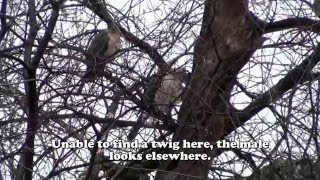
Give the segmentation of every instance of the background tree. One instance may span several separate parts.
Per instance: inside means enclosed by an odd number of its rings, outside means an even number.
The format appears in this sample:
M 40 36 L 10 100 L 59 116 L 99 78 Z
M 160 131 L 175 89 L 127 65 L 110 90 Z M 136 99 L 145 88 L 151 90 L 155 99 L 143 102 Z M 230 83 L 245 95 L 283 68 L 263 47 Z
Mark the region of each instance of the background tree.
M 256 0 L 156 1 L 125 0 L 114 2 L 95 0 L 78 1 L 54 0 L 47 1 L 33 0 L 2 0 L 0 12 L 0 77 L 0 179 L 143 179 L 169 179 L 249 179 L 271 178 L 276 179 L 319 179 L 318 167 L 319 145 L 319 72 L 320 48 L 318 44 L 319 19 L 313 11 L 317 3 L 303 0 L 281 1 Z M 135 139 L 140 142 L 165 141 L 208 141 L 213 143 L 219 140 L 255 142 L 261 140 L 269 141 L 271 149 L 179 149 L 185 153 L 206 153 L 212 160 L 202 161 L 180 161 L 110 160 L 110 153 L 126 154 L 130 152 L 144 154 L 149 152 L 170 153 L 168 149 L 110 147 L 103 150 L 96 145 L 92 148 L 55 149 L 51 147 L 52 140 L 71 141 L 126 141 L 130 130 L 138 124 L 141 127 Z M 107 73 L 93 82 L 85 83 L 81 92 L 77 91 L 82 84 L 81 79 L 86 72 L 85 56 L 92 55 L 87 49 L 93 36 L 112 23 L 116 24 L 123 35 L 120 49 L 106 66 Z M 150 78 L 156 77 L 160 83 L 164 76 L 176 69 L 186 69 L 189 75 L 179 104 L 171 104 L 172 110 L 169 114 L 158 109 L 159 105 L 149 100 L 147 95 Z M 155 123 L 142 123 L 136 121 L 143 115 Z

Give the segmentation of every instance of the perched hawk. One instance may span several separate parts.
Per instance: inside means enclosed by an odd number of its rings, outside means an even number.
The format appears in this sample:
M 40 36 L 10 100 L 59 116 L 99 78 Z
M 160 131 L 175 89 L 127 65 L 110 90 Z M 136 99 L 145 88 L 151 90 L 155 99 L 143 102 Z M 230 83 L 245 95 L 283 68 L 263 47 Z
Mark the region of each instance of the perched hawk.
M 104 71 L 106 64 L 110 61 L 110 57 L 114 55 L 116 51 L 120 49 L 120 39 L 121 33 L 117 26 L 115 25 L 111 25 L 108 30 L 105 30 L 96 35 L 92 40 L 88 48 L 87 53 L 85 56 L 85 60 L 84 62 L 87 66 L 85 75 L 83 77 L 84 82 L 92 81 L 96 80 L 98 76 L 102 76 L 104 75 Z M 83 84 L 81 85 L 79 90 L 81 93 L 81 91 Z
M 158 88 L 155 94 L 154 98 L 154 102 L 158 109 L 159 110 L 165 114 L 169 115 L 171 112 L 172 107 L 174 103 L 178 101 L 182 92 L 183 92 L 184 88 L 182 84 L 184 83 L 186 78 L 185 79 L 186 74 L 183 72 L 178 72 L 180 71 L 176 72 L 173 72 L 167 73 L 162 77 L 160 86 Z
M 188 76 L 188 73 L 184 70 L 178 69 L 180 70 L 172 70 L 169 72 L 164 73 L 166 74 L 156 73 L 155 75 L 151 76 L 147 83 L 145 93 L 146 98 L 145 99 L 145 103 L 154 105 L 158 110 L 167 115 L 171 116 L 171 111 L 173 107 L 180 99 L 182 93 L 184 89 L 183 83 L 185 83 Z M 128 136 L 128 140 L 132 141 L 138 133 L 139 130 L 144 123 L 150 124 L 154 124 L 154 119 L 143 113 L 137 118 L 137 122 L 132 128 Z

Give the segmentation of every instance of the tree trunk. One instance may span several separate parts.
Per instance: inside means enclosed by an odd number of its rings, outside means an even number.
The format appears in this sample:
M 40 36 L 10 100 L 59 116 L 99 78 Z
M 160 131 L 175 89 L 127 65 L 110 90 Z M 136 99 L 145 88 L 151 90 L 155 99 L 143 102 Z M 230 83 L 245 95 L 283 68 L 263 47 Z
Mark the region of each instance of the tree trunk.
M 179 126 L 173 137 L 173 141 L 180 141 L 185 140 L 194 142 L 203 141 L 207 141 L 213 143 L 227 135 L 227 131 L 230 132 L 230 128 L 234 130 L 231 120 L 231 112 L 233 108 L 229 103 L 230 95 L 238 74 L 241 69 L 250 59 L 255 50 L 261 46 L 263 42 L 262 36 L 254 20 L 248 9 L 248 0 L 207 0 L 205 4 L 205 9 L 203 18 L 203 22 L 200 34 L 195 45 L 194 56 L 193 75 L 191 79 L 178 118 Z M 162 162 L 156 178 L 157 180 L 200 179 L 206 179 L 211 163 L 210 159 L 207 161 L 170 161 Z M 214 151 L 202 148 L 200 149 L 181 149 L 186 153 L 203 153 L 208 154 L 212 159 L 215 155 Z

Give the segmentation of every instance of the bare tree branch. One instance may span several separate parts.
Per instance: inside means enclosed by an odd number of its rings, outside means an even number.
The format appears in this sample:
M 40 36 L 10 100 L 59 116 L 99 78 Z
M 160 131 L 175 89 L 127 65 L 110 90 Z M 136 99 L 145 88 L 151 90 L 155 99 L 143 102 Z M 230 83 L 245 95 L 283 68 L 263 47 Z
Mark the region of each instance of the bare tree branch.
M 276 102 L 280 98 L 287 92 L 299 84 L 301 84 L 313 77 L 311 72 L 313 68 L 317 65 L 320 60 L 320 45 L 317 45 L 313 53 L 309 56 L 299 65 L 287 73 L 285 77 L 281 79 L 278 83 L 263 94 L 259 96 L 256 100 L 251 103 L 243 110 L 236 113 L 239 115 L 236 121 L 244 122 L 248 120 L 253 116 L 266 107 L 271 103 Z
M 319 34 L 320 32 L 320 21 L 318 20 L 314 20 L 309 18 L 301 17 L 297 17 L 295 18 L 290 18 L 278 21 L 272 22 L 257 21 L 258 25 L 263 33 L 270 33 L 285 30 L 297 28 L 295 29 L 306 30 Z

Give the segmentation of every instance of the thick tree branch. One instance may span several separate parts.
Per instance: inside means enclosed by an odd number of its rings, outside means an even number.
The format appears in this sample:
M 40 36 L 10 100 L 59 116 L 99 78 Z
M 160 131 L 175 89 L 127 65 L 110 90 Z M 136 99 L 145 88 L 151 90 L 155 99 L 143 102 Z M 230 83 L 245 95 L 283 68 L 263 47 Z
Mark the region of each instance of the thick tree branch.
M 59 14 L 59 7 L 52 6 L 54 7 L 52 11 L 50 21 L 49 19 L 48 27 L 47 27 L 44 35 L 37 49 L 35 56 L 34 56 L 32 64 L 33 68 L 37 68 L 40 62 L 41 57 L 43 56 L 44 52 L 47 47 L 48 44 L 52 37 L 52 34 L 56 24 Z
M 7 31 L 6 13 L 7 0 L 3 0 L 1 5 L 0 16 L 1 27 L 0 34 L 0 43 L 1 43 Z
M 35 77 L 35 75 L 31 76 L 31 72 L 32 46 L 33 48 L 35 38 L 37 34 L 38 29 L 36 19 L 35 2 L 34 0 L 30 0 L 28 4 L 28 13 L 29 19 L 28 23 L 30 27 L 25 45 L 24 57 L 24 61 L 29 68 L 29 70 L 25 69 L 24 72 L 24 78 L 29 81 L 25 82 L 25 88 L 29 109 L 28 117 L 27 122 L 27 129 L 25 141 L 22 148 L 23 149 L 22 154 L 20 157 L 19 163 L 17 169 L 16 175 L 16 179 L 27 180 L 31 180 L 32 178 L 33 163 L 34 149 L 34 144 L 36 125 L 37 127 L 36 113 L 34 110 L 35 104 L 35 100 L 34 102 L 36 89 L 36 84 L 34 81 L 30 81 Z
M 27 97 L 28 110 L 27 117 L 27 133 L 23 149 L 23 153 L 20 158 L 19 163 L 17 170 L 17 179 L 32 180 L 32 173 L 34 162 L 33 163 L 34 151 L 34 143 L 35 137 L 39 122 L 38 121 L 38 98 L 36 82 L 36 73 L 37 67 L 50 39 L 58 17 L 58 13 L 59 9 L 58 6 L 54 6 L 49 23 L 48 29 L 43 37 L 37 50 L 36 55 L 32 59 L 32 50 L 34 42 L 38 29 L 36 25 L 36 20 L 35 1 L 31 0 L 29 3 L 28 15 L 30 16 L 29 25 L 30 23 L 30 31 L 26 42 L 24 60 L 28 69 L 25 69 L 24 75 L 26 80 L 29 80 L 25 84 L 26 93 Z
M 205 6 L 201 31 L 194 48 L 194 55 L 193 76 L 186 93 L 187 98 L 183 102 L 178 117 L 179 127 L 173 136 L 173 141 L 180 141 L 184 140 L 191 141 L 202 141 L 215 142 L 224 137 L 227 127 L 225 126 L 230 120 L 228 108 L 228 103 L 232 89 L 236 83 L 237 75 L 242 68 L 250 59 L 255 50 L 261 47 L 263 39 L 256 22 L 248 12 L 248 1 L 238 0 L 207 0 Z M 209 160 L 199 163 L 191 161 L 186 162 L 178 161 L 163 161 L 159 169 L 169 171 L 172 173 L 158 171 L 156 180 L 169 179 L 167 180 L 193 179 L 189 176 L 195 176 L 203 178 L 207 177 L 211 161 Z M 207 154 L 211 158 L 215 157 L 215 153 L 207 149 L 182 149 L 183 152 L 188 154 L 203 153 Z
M 245 109 L 237 113 L 237 120 L 242 124 L 248 120 L 271 103 L 276 102 L 280 98 L 288 91 L 296 86 L 296 85 L 304 83 L 304 82 L 313 78 L 314 74 L 311 73 L 311 71 L 317 64 L 320 60 L 320 45 L 318 45 L 312 54 L 305 59 L 302 63 L 295 68 L 288 72 L 286 76 L 279 81 L 276 85 L 271 88 L 266 92 L 259 96 L 260 97 L 248 105 Z
M 260 20 L 257 19 L 257 23 L 258 25 L 261 29 L 260 30 L 264 33 L 270 33 L 284 30 L 291 29 L 295 28 L 304 30 L 308 30 L 318 34 L 320 33 L 320 21 L 311 19 L 309 18 L 300 18 L 296 17 L 298 18 L 290 18 L 278 21 L 272 22 L 267 22 Z
M 232 116 L 232 121 L 226 124 L 226 128 L 222 139 L 227 136 L 239 127 L 241 126 L 251 118 L 265 108 L 270 104 L 275 102 L 282 97 L 285 93 L 293 88 L 298 84 L 302 84 L 307 81 L 312 81 L 316 80 L 320 78 L 320 73 L 311 73 L 312 68 L 320 61 L 320 46 L 318 46 L 313 54 L 311 55 L 298 66 L 292 70 L 274 86 L 264 93 L 262 94 L 255 100 L 251 103 L 243 110 L 230 109 Z M 213 151 L 215 157 L 219 156 L 223 151 L 215 147 Z
M 249 104 L 245 109 L 241 110 L 230 109 L 232 113 L 232 121 L 230 121 L 226 124 L 226 128 L 223 136 L 221 139 L 225 137 L 249 120 L 255 115 L 265 108 L 271 103 L 275 102 L 279 99 L 288 91 L 295 87 L 296 85 L 301 84 L 307 81 L 314 80 L 319 78 L 319 73 L 312 73 L 311 71 L 317 64 L 320 60 L 320 43 L 316 48 L 314 52 L 309 56 L 299 65 L 295 68 L 288 72 L 286 76 L 280 80 L 277 84 L 264 93 L 257 96 L 258 98 Z M 223 152 L 216 148 L 215 148 L 214 153 L 216 157 Z

